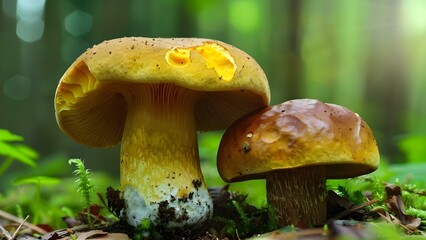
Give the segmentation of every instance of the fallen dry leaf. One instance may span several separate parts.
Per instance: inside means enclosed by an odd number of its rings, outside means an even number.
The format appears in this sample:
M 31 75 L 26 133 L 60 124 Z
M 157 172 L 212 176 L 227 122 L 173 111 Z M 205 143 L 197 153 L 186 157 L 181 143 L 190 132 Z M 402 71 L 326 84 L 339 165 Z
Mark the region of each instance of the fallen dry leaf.
M 105 232 L 101 230 L 90 230 L 92 231 L 84 232 L 78 232 L 73 235 L 76 235 L 78 237 L 77 240 L 84 240 L 88 239 L 93 240 L 100 239 L 119 240 L 127 240 L 131 239 L 128 236 L 128 235 L 121 233 L 111 233 Z
M 405 214 L 405 208 L 401 195 L 401 190 L 399 186 L 389 184 L 385 187 L 388 199 L 387 200 L 386 205 L 395 215 L 397 221 L 394 220 L 394 223 L 400 224 L 407 228 L 407 229 L 412 231 L 417 230 L 417 227 L 419 227 L 421 223 L 421 219 L 410 215 Z
M 322 228 L 313 228 L 311 229 L 301 229 L 297 231 L 292 232 L 282 231 L 282 229 L 280 229 L 270 232 L 255 236 L 254 237 L 248 239 L 255 240 L 273 240 L 271 239 L 280 240 L 290 239 L 293 240 L 325 240 L 330 239 L 328 232 L 326 231 Z
M 128 235 L 121 233 L 110 233 L 108 234 L 100 237 L 94 238 L 90 238 L 94 240 L 97 239 L 101 239 L 118 240 L 130 240 L 130 237 L 129 239 Z
M 88 239 L 94 236 L 99 235 L 107 235 L 108 233 L 101 230 L 90 230 L 92 231 L 84 232 L 78 232 L 74 234 L 74 235 L 78 236 L 77 240 L 83 240 Z

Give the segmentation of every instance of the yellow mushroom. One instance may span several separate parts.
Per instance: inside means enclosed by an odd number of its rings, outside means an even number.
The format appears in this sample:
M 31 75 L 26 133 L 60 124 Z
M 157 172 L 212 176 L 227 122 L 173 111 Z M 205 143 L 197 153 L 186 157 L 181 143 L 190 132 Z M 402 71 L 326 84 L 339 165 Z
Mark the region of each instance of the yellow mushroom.
M 203 131 L 224 129 L 244 114 L 269 104 L 270 98 L 269 87 L 264 73 L 257 63 L 246 53 L 228 44 L 214 40 L 186 38 L 167 39 L 155 38 L 132 37 L 106 41 L 87 50 L 70 66 L 61 79 L 57 88 L 55 99 L 56 118 L 61 129 L 77 142 L 90 146 L 101 147 L 113 146 L 121 141 L 120 175 L 121 189 L 126 205 L 123 215 L 131 225 L 136 226 L 145 218 L 167 227 L 200 226 L 212 216 L 212 203 L 207 191 L 200 168 L 199 162 L 196 131 Z M 165 220 L 159 219 L 165 210 L 171 217 Z

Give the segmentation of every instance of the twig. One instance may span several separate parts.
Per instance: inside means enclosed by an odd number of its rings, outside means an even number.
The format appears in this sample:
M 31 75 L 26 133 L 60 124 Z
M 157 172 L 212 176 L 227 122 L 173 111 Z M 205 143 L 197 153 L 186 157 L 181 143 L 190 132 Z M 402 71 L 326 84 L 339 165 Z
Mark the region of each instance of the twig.
M 0 210 L 0 217 L 1 217 L 10 221 L 17 223 L 22 223 L 22 225 L 36 232 L 37 233 L 41 234 L 45 234 L 48 232 L 43 229 L 37 226 L 30 223 L 26 222 L 21 219 L 10 214 L 4 211 Z
M 402 228 L 405 230 L 406 230 L 407 233 L 412 234 L 414 233 L 414 231 L 410 229 L 405 225 L 400 222 L 396 217 L 389 213 L 386 213 L 390 216 L 388 217 L 385 216 L 379 212 L 377 212 L 379 216 L 381 216 L 383 218 L 389 223 L 400 226 Z M 397 220 L 396 222 L 392 220 L 392 218 Z
M 11 239 L 14 239 L 21 228 L 26 221 L 29 217 L 29 215 L 27 215 L 27 216 L 21 223 L 15 231 L 14 234 L 13 234 Z
M 329 233 L 323 228 L 313 228 L 311 229 L 304 229 L 293 232 L 282 232 L 279 230 L 277 230 L 259 235 L 253 237 L 253 240 L 255 239 L 264 240 L 269 239 L 267 240 L 278 239 L 329 239 Z
M 12 240 L 12 237 L 9 232 L 0 225 L 0 231 L 8 240 Z
M 351 207 L 351 208 L 339 213 L 329 220 L 336 220 L 341 218 L 349 214 L 358 210 L 366 207 L 376 203 L 380 201 L 377 199 L 372 199 L 374 200 L 370 200 L 362 204 Z

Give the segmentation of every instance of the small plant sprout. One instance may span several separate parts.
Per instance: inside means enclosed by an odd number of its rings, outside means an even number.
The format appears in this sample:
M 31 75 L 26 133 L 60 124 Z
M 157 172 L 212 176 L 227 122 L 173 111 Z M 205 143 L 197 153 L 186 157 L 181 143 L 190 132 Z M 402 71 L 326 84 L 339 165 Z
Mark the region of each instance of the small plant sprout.
M 89 225 L 91 225 L 90 207 L 91 203 L 91 195 L 94 190 L 94 186 L 92 183 L 92 179 L 90 178 L 91 172 L 87 169 L 85 168 L 84 163 L 81 159 L 70 159 L 68 164 L 75 164 L 77 168 L 74 172 L 75 176 L 79 177 L 75 180 L 78 186 L 77 190 L 81 195 L 82 200 L 86 208 L 87 214 L 87 220 Z
M 30 176 L 32 177 L 27 177 L 19 178 L 13 181 L 14 186 L 15 185 L 25 185 L 30 184 L 35 186 L 34 201 L 32 201 L 32 203 L 30 207 L 32 212 L 32 223 L 36 225 L 39 221 L 41 209 L 41 187 L 44 186 L 55 185 L 59 183 L 60 183 L 60 179 L 52 177 L 44 176 Z
M 146 218 L 142 219 L 140 224 L 136 227 L 136 230 L 134 238 L 135 240 L 150 239 L 156 240 L 159 239 L 163 239 L 161 235 L 157 230 L 151 220 L 150 220 Z
M 0 129 L 0 176 L 7 170 L 14 161 L 18 161 L 24 164 L 32 167 L 36 166 L 35 160 L 38 156 L 37 152 L 32 149 L 24 144 L 19 143 L 23 141 L 23 137 L 14 134 L 4 129 Z
M 241 228 L 240 230 L 243 235 L 250 231 L 250 225 L 251 221 L 250 219 L 245 212 L 239 202 L 232 200 L 231 202 L 235 209 L 238 213 L 240 217 L 242 223 Z

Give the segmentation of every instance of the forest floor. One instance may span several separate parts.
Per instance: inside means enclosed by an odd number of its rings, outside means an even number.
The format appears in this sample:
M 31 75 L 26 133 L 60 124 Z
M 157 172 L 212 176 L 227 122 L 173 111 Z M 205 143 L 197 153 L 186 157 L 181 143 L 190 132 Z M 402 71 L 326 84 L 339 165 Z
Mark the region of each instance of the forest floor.
M 328 191 L 327 202 L 327 213 L 328 219 L 327 224 L 307 229 L 299 229 L 292 227 L 277 228 L 270 207 L 259 208 L 245 202 L 247 195 L 230 192 L 227 186 L 221 188 L 209 189 L 214 203 L 214 216 L 204 231 L 194 232 L 183 230 L 168 230 L 157 228 L 149 224 L 137 229 L 119 220 L 112 221 L 101 214 L 101 209 L 108 208 L 111 213 L 118 212 L 121 206 L 119 196 L 119 192 L 112 189 L 108 189 L 106 201 L 100 197 L 105 206 L 92 205 L 89 212 L 85 208 L 76 218 L 62 218 L 69 228 L 62 229 L 53 229 L 47 225 L 34 225 L 0 210 L 0 239 L 36 240 L 46 240 L 123 239 L 200 239 L 204 240 L 217 239 L 330 239 L 337 239 L 341 237 L 345 239 L 404 239 L 409 235 L 410 239 L 417 238 L 425 238 L 423 218 L 413 216 L 406 213 L 401 188 L 391 183 L 383 186 L 386 195 L 385 199 L 381 200 L 371 198 L 372 192 L 363 192 L 364 202 L 357 204 L 331 190 Z M 90 225 L 87 219 L 87 212 L 92 216 Z

